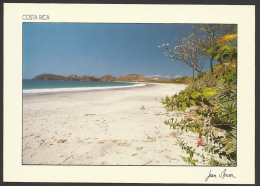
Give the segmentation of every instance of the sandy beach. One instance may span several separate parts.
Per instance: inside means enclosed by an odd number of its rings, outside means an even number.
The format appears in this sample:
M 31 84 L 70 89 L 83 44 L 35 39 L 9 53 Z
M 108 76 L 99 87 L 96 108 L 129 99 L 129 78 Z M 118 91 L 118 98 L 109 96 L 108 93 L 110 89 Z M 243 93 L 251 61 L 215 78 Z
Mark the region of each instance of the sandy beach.
M 165 125 L 164 121 L 176 116 L 177 112 L 168 112 L 160 102 L 161 97 L 170 96 L 185 88 L 185 85 L 169 84 L 154 84 L 143 87 L 114 90 L 109 90 L 52 94 L 23 97 L 23 141 L 22 164 L 49 164 L 56 165 L 60 164 L 79 165 L 188 165 L 181 159 L 180 155 L 187 155 L 180 147 L 175 145 L 176 139 L 188 139 L 195 148 L 199 137 L 192 133 L 178 133 L 177 131 L 171 130 L 169 126 Z

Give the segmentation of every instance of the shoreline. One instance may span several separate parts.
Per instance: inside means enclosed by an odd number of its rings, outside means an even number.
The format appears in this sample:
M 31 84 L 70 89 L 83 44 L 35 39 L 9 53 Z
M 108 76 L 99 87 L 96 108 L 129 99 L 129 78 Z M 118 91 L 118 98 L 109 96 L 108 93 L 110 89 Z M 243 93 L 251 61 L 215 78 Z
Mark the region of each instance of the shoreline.
M 181 149 L 175 145 L 175 139 L 186 138 L 194 145 L 196 145 L 196 136 L 189 133 L 179 133 L 170 129 L 170 127 L 164 124 L 165 120 L 175 117 L 176 112 L 172 112 L 168 113 L 164 107 L 160 102 L 161 97 L 170 96 L 184 89 L 185 85 L 159 84 L 154 85 L 134 88 L 79 92 L 56 94 L 48 94 L 37 96 L 23 97 L 23 144 L 22 161 L 23 165 L 47 164 L 48 165 L 152 165 L 189 165 L 181 160 L 180 155 L 186 155 Z
M 145 88 L 145 87 L 154 86 L 150 84 L 151 85 L 146 84 L 145 86 L 128 87 L 120 88 L 112 89 L 114 88 L 108 89 L 110 88 L 106 89 L 98 89 L 90 90 L 74 91 L 66 91 L 54 92 L 38 93 L 23 93 L 23 96 L 21 97 L 25 98 L 33 96 L 33 97 L 36 96 L 52 95 L 65 94 L 81 93 L 92 92 L 96 92 L 103 91 L 101 92 L 108 91 L 115 91 L 129 89 L 134 89 L 132 88 L 136 89 Z
M 128 85 L 114 86 L 110 86 L 84 87 L 71 87 L 57 88 L 53 88 L 27 89 L 22 89 L 23 95 L 22 97 L 38 96 L 40 95 L 55 94 L 67 93 L 78 92 L 99 91 L 108 90 L 112 90 L 116 89 L 119 90 L 133 88 L 138 88 L 147 86 L 151 86 L 159 84 L 165 84 L 182 85 L 186 86 L 188 84 L 180 83 L 169 83 L 153 82 L 149 82 L 143 81 L 145 82 L 124 82 L 127 83 L 131 83 L 136 85 Z M 112 81 L 115 82 L 119 82 L 124 83 L 123 81 Z M 143 86 L 139 86 L 140 83 Z
M 113 86 L 109 86 L 91 87 L 76 87 L 58 88 L 51 88 L 33 89 L 23 89 L 23 97 L 37 96 L 39 95 L 54 94 L 68 93 L 77 92 L 83 92 L 96 91 L 115 90 L 119 90 L 133 88 L 137 88 L 141 87 L 150 86 L 149 83 L 143 83 L 131 82 L 127 82 L 135 85 L 129 85 Z

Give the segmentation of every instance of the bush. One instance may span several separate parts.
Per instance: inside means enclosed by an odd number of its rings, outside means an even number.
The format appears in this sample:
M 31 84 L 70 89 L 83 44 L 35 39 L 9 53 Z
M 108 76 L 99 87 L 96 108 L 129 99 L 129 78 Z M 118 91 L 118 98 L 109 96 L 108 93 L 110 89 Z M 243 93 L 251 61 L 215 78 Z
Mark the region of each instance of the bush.
M 236 65 L 230 63 L 225 65 L 218 65 L 214 71 L 214 75 L 208 72 L 206 72 L 197 77 L 194 82 L 184 90 L 170 97 L 162 98 L 161 103 L 166 105 L 167 111 L 176 110 L 184 111 L 192 106 L 196 106 L 200 108 L 193 112 L 193 115 L 197 117 L 196 120 L 191 120 L 187 117 L 179 122 L 173 118 L 164 123 L 177 130 L 186 131 L 190 131 L 198 134 L 199 141 L 198 142 L 197 147 L 202 146 L 204 151 L 211 158 L 206 157 L 204 154 L 196 153 L 196 150 L 183 141 L 177 140 L 176 143 L 191 156 L 181 158 L 186 162 L 195 165 L 199 161 L 193 157 L 199 157 L 202 161 L 214 166 L 231 165 L 236 165 L 236 141 L 237 107 L 237 94 L 236 89 L 237 80 Z M 216 128 L 220 128 L 225 131 L 225 136 L 221 136 L 214 132 Z M 225 156 L 225 161 L 219 161 Z
M 219 63 L 215 63 L 217 64 L 213 65 L 213 68 L 215 68 L 219 66 L 221 64 Z

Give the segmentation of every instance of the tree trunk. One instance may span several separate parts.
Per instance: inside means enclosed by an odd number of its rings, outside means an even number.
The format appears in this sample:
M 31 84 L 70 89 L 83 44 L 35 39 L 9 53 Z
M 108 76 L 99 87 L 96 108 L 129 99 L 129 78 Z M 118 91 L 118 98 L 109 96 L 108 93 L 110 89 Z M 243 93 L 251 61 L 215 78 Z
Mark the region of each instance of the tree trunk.
M 213 61 L 212 63 L 213 59 L 214 58 L 210 57 L 210 62 L 211 74 L 213 74 L 213 63 L 212 65 Z M 210 46 L 213 47 L 212 40 L 213 42 L 214 37 L 214 33 L 213 31 L 212 36 L 210 39 Z M 213 55 L 211 52 L 211 57 Z
M 212 63 L 213 59 L 211 58 L 210 57 L 210 62 L 211 74 L 213 74 L 213 64 Z
M 193 82 L 194 80 L 194 66 L 193 68 Z

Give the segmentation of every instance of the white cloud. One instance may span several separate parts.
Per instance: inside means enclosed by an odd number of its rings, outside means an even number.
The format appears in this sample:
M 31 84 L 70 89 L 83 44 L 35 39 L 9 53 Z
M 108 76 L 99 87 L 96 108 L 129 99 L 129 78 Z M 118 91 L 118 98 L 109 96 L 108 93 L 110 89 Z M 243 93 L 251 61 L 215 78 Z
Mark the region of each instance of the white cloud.
M 170 76 L 162 76 L 158 74 L 156 75 L 147 75 L 143 77 L 147 78 L 151 78 L 158 77 L 164 79 L 169 79 L 172 77 Z M 179 78 L 184 76 L 176 75 L 175 74 L 174 78 Z
M 184 76 L 177 75 L 175 76 L 173 77 L 175 78 L 179 78 Z
M 151 78 L 158 77 L 164 79 L 164 78 L 168 79 L 172 77 L 168 76 L 162 76 L 158 74 L 156 75 L 147 75 L 143 77 L 147 78 Z

